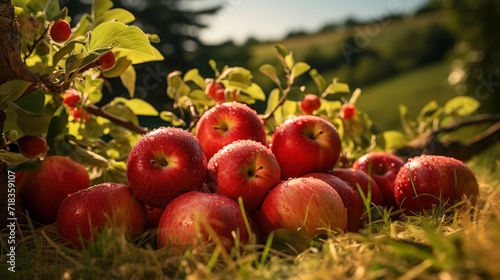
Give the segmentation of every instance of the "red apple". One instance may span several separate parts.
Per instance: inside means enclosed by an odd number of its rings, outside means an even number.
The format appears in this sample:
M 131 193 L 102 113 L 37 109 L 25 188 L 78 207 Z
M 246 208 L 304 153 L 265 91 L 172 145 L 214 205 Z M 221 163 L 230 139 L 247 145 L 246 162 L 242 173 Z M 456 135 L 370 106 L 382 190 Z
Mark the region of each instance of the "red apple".
M 41 138 L 42 137 L 36 136 L 27 135 L 18 139 L 17 141 L 20 151 L 25 157 L 30 158 L 38 158 L 45 155 L 47 153 L 48 149 L 47 143 L 46 143 L 45 139 Z
M 353 119 L 356 114 L 356 108 L 354 104 L 348 103 L 346 103 L 342 105 L 340 113 L 340 117 L 344 119 Z
M 100 56 L 98 60 L 99 62 L 99 68 L 101 68 L 101 70 L 108 70 L 114 67 L 116 63 L 115 58 L 115 57 L 112 51 L 109 51 Z
M 280 167 L 275 157 L 268 148 L 261 143 L 251 140 L 238 140 L 224 147 L 215 154 L 208 162 L 208 181 L 213 183 L 216 187 L 217 193 L 227 196 L 238 202 L 238 197 L 242 197 L 245 208 L 249 213 L 259 208 L 264 198 L 267 194 L 269 190 L 280 182 Z
M 273 134 L 270 144 L 271 150 L 276 157 L 281 167 L 281 178 L 284 179 L 303 176 L 308 173 L 319 172 L 327 172 L 334 167 L 340 157 L 341 143 L 339 135 L 335 127 L 329 122 L 321 117 L 308 115 L 302 115 L 290 119 L 279 125 Z
M 263 124 L 256 112 L 246 105 L 238 102 L 226 102 L 215 106 L 204 113 L 197 124 L 196 133 L 207 159 L 209 159 L 219 150 L 223 147 L 237 140 L 242 140 L 246 139 L 260 142 L 265 145 L 266 143 L 266 136 Z
M 311 114 L 320 107 L 321 103 L 321 102 L 320 98 L 316 95 L 312 94 L 306 94 L 303 99 L 303 100 L 299 102 L 299 104 L 302 110 L 307 114 Z
M 125 185 L 114 183 L 103 183 L 77 192 L 69 196 L 62 202 L 57 215 L 57 230 L 62 239 L 73 246 L 80 247 L 82 240 L 85 243 L 95 240 L 95 233 L 101 231 L 105 228 L 123 228 L 132 240 L 140 236 L 146 230 L 147 218 L 146 210 L 144 205 L 134 197 L 129 188 Z
M 334 168 L 330 173 L 335 176 L 347 182 L 351 187 L 353 189 L 359 192 L 358 185 L 361 189 L 365 197 L 368 197 L 369 191 L 371 191 L 371 202 L 376 205 L 383 205 L 384 201 L 382 193 L 376 181 L 366 173 L 362 171 L 351 168 Z
M 54 22 L 50 29 L 49 33 L 51 38 L 56 42 L 61 43 L 67 41 L 71 34 L 71 27 L 69 23 L 67 21 L 63 20 L 59 20 L 55 22 Z
M 341 198 L 343 203 L 347 210 L 347 231 L 353 232 L 357 232 L 362 226 L 362 217 L 365 209 L 362 201 L 357 191 L 350 186 L 347 182 L 338 177 L 328 173 L 310 173 L 303 176 L 304 177 L 310 177 L 319 179 L 327 183 L 336 190 Z
M 147 228 L 152 229 L 154 229 L 158 227 L 159 221 L 163 213 L 164 209 L 160 208 L 156 208 L 146 205 L 147 218 L 148 218 Z
M 63 95 L 63 104 L 67 105 L 68 107 L 72 108 L 76 107 L 81 98 L 80 95 L 80 93 L 75 89 L 67 89 Z
M 391 207 L 397 207 L 397 204 L 394 198 L 394 181 L 400 169 L 405 162 L 400 158 L 393 154 L 385 152 L 372 152 L 366 154 L 359 158 L 354 162 L 353 167 L 355 169 L 361 170 L 370 175 L 377 183 L 382 193 L 384 202 L 384 206 Z
M 127 162 L 127 177 L 129 186 L 132 192 L 144 203 L 150 206 L 158 208 L 165 208 L 167 204 L 179 194 L 194 190 L 200 190 L 205 182 L 207 171 L 207 160 L 196 137 L 188 131 L 179 128 L 167 127 L 161 127 L 148 133 L 138 140 L 131 150 Z
M 55 222 L 57 218 L 57 213 L 61 203 L 67 196 L 80 190 L 90 187 L 90 180 L 86 168 L 67 157 L 59 156 L 49 156 L 44 159 L 38 167 L 25 171 L 17 183 L 17 191 L 21 206 L 28 211 L 30 216 L 33 220 L 43 224 L 49 224 Z
M 465 199 L 468 199 L 472 205 L 476 204 L 479 194 L 478 183 L 473 173 L 462 161 L 449 157 L 434 155 L 422 155 L 410 159 L 402 167 L 397 175 L 395 182 L 395 199 L 401 209 L 407 214 L 417 214 L 424 213 L 431 210 L 435 207 L 443 207 L 447 209 Z
M 248 241 L 249 235 L 245 225 L 243 217 L 237 202 L 225 196 L 213 193 L 197 192 L 193 191 L 181 195 L 170 202 L 165 209 L 162 215 L 158 226 L 157 243 L 158 248 L 168 247 L 182 249 L 195 246 L 200 242 L 213 242 L 217 237 L 228 250 L 234 245 L 234 241 L 233 233 L 239 232 L 239 236 L 240 242 L 245 243 Z
M 347 228 L 347 211 L 338 192 L 325 182 L 316 178 L 309 177 L 307 178 L 293 178 L 283 182 L 274 187 L 266 197 L 261 207 L 260 214 L 260 225 L 263 236 L 267 236 L 273 231 L 280 229 L 295 231 L 301 228 L 306 237 L 311 238 L 319 234 L 325 234 L 327 230 L 342 231 Z

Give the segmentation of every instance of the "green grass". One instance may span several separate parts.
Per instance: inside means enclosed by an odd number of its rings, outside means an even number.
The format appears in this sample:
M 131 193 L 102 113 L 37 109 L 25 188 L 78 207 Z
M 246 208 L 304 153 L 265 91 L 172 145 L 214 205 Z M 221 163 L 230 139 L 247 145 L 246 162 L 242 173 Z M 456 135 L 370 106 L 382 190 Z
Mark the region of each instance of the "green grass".
M 498 145 L 468 162 L 480 181 L 480 200 L 474 212 L 458 211 L 454 213 L 438 211 L 429 216 L 415 216 L 398 219 L 392 218 L 386 213 L 378 213 L 379 218 L 358 233 L 333 234 L 322 240 L 317 241 L 309 248 L 294 254 L 277 250 L 268 243 L 251 243 L 241 249 L 227 252 L 215 243 L 184 251 L 156 249 L 153 231 L 132 243 L 118 230 L 107 231 L 100 235 L 96 243 L 83 250 L 74 250 L 61 244 L 54 225 L 35 228 L 24 226 L 17 232 L 16 273 L 7 272 L 6 255 L 6 238 L 2 238 L 0 264 L 0 279 L 396 279 L 500 279 L 500 254 L 500 184 L 499 165 L 500 146 Z
M 359 109 L 365 111 L 372 119 L 378 127 L 385 131 L 393 129 L 401 130 L 399 111 L 399 105 L 403 104 L 407 106 L 409 110 L 410 116 L 415 117 L 426 103 L 432 100 L 436 100 L 439 105 L 444 105 L 445 102 L 455 95 L 453 89 L 447 85 L 447 77 L 449 70 L 449 65 L 445 60 L 441 62 L 417 69 L 362 89 L 362 94 L 357 103 Z

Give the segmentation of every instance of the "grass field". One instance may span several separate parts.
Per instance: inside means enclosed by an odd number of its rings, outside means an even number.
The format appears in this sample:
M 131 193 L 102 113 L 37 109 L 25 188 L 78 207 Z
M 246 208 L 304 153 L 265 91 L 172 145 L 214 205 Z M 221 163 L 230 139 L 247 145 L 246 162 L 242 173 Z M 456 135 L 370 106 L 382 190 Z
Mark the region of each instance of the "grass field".
M 437 101 L 439 105 L 444 105 L 445 102 L 455 95 L 453 89 L 447 85 L 447 78 L 449 70 L 449 64 L 444 61 L 438 63 L 426 66 L 378 83 L 362 89 L 362 94 L 357 103 L 358 107 L 367 113 L 372 119 L 382 130 L 401 129 L 398 106 L 401 104 L 407 105 L 411 116 L 416 117 L 422 107 L 431 100 Z
M 386 214 L 382 213 L 358 233 L 333 234 L 315 242 L 312 247 L 294 253 L 281 251 L 265 243 L 252 243 L 230 252 L 215 244 L 184 251 L 154 249 L 154 233 L 148 233 L 134 243 L 127 240 L 119 230 L 108 231 L 101 234 L 96 243 L 81 251 L 68 248 L 61 244 L 54 225 L 35 228 L 24 225 L 17 235 L 16 273 L 7 270 L 7 255 L 8 246 L 2 237 L 0 264 L 0 279 L 297 279 L 500 279 L 500 256 L 498 252 L 500 248 L 500 176 L 498 171 L 500 148 L 491 149 L 469 163 L 479 180 L 481 198 L 474 212 L 461 211 L 444 213 L 439 211 L 429 216 L 414 216 L 392 219 Z

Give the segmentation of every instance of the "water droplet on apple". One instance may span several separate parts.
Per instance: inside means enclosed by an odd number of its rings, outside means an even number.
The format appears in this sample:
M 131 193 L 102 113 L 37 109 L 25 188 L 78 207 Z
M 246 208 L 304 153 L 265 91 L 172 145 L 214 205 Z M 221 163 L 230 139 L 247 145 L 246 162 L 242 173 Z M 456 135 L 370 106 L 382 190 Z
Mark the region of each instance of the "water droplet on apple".
M 149 136 L 147 139 L 151 141 L 154 141 L 155 139 L 153 136 Z
M 301 126 L 303 122 L 300 120 L 299 120 L 295 123 L 300 126 L 300 124 Z
M 196 156 L 192 156 L 191 160 L 192 158 L 192 162 L 197 163 L 199 160 L 200 159 Z
M 171 136 L 173 135 L 173 132 L 172 131 L 168 131 L 167 134 Z
M 184 167 L 181 169 L 183 172 L 188 172 L 188 168 Z

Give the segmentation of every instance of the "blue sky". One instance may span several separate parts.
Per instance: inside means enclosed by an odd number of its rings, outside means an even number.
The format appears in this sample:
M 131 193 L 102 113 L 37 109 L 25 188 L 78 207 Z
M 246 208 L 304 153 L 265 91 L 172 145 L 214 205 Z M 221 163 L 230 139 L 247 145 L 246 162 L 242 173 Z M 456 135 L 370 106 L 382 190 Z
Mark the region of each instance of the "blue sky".
M 410 13 L 428 1 L 424 0 L 309 0 L 222 0 L 224 7 L 217 15 L 206 18 L 205 22 L 210 26 L 200 32 L 200 37 L 206 44 L 217 44 L 231 39 L 238 43 L 243 43 L 250 35 L 260 40 L 277 39 L 282 38 L 291 31 L 316 31 L 327 23 L 336 22 L 343 22 L 346 18 L 351 17 L 358 19 L 376 19 L 382 16 L 399 13 Z

